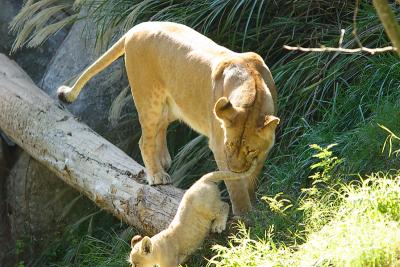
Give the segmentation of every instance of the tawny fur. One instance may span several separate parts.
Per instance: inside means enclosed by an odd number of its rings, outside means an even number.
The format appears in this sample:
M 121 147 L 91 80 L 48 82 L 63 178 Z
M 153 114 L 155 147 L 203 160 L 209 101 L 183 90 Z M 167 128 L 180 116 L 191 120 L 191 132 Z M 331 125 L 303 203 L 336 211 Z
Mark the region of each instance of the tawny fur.
M 254 53 L 236 53 L 220 46 L 201 34 L 184 25 L 167 22 L 147 22 L 136 25 L 95 62 L 84 71 L 72 87 L 62 86 L 58 89 L 59 98 L 70 103 L 76 99 L 84 85 L 96 74 L 105 68 L 119 57 L 125 54 L 125 64 L 128 77 L 142 130 L 140 145 L 143 161 L 149 173 L 148 180 L 149 184 L 163 184 L 171 182 L 169 176 L 166 172 L 172 162 L 167 148 L 166 131 L 169 124 L 178 119 L 183 121 L 195 130 L 209 138 L 209 144 L 220 170 L 230 170 L 234 172 L 243 172 L 248 169 L 252 160 L 256 158 L 259 164 L 254 173 L 244 180 L 230 181 L 226 182 L 235 214 L 241 214 L 251 208 L 251 198 L 254 194 L 255 180 L 263 165 L 269 150 L 274 144 L 275 128 L 280 120 L 273 116 L 276 112 L 276 92 L 275 85 L 269 70 L 260 56 Z
M 131 243 L 132 249 L 129 257 L 129 261 L 133 267 L 152 267 L 156 265 L 163 267 L 173 267 L 177 266 L 185 260 L 187 256 L 196 250 L 201 244 L 210 231 L 220 233 L 225 230 L 229 212 L 229 205 L 220 199 L 220 193 L 216 183 L 222 180 L 237 180 L 244 179 L 255 170 L 257 164 L 254 162 L 248 171 L 240 174 L 227 171 L 219 171 L 206 174 L 186 191 L 181 201 L 176 214 L 169 227 L 151 238 L 138 236 L 133 237 Z

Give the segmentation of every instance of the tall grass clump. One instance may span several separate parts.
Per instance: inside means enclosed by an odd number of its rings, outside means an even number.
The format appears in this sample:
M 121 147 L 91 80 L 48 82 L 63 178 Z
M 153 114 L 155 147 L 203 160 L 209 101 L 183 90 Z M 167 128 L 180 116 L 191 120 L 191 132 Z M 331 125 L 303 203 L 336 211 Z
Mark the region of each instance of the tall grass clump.
M 130 239 L 137 233 L 134 229 L 123 224 L 109 214 L 99 210 L 81 218 L 77 221 L 68 225 L 62 234 L 51 241 L 47 248 L 42 252 L 40 256 L 27 262 L 27 266 L 39 267 L 46 266 L 102 266 L 107 267 L 116 266 L 114 267 L 130 266 L 127 260 L 130 249 Z

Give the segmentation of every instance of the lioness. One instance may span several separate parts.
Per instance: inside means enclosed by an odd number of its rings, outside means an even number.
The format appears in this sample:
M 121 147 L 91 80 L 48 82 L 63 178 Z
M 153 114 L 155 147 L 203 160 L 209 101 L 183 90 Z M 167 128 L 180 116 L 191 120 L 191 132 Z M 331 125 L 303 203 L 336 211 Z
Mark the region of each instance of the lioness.
M 84 71 L 72 87 L 62 86 L 58 89 L 59 98 L 68 102 L 74 101 L 85 84 L 95 75 L 121 56 L 125 54 L 125 64 L 128 77 L 142 130 L 142 135 L 139 143 L 144 163 L 149 172 L 148 181 L 150 185 L 170 183 L 170 178 L 166 171 L 170 166 L 171 160 L 166 141 L 166 133 L 168 125 L 177 119 L 182 120 L 198 132 L 209 138 L 209 146 L 213 153 L 219 169 L 228 170 L 239 173 L 248 170 L 253 159 L 258 160 L 258 167 L 246 180 L 228 181 L 226 183 L 232 203 L 234 214 L 241 214 L 251 209 L 251 199 L 254 195 L 254 186 L 256 178 L 262 167 L 267 155 L 275 140 L 275 129 L 279 121 L 274 115 L 276 111 L 276 90 L 270 71 L 260 56 L 254 53 L 236 53 L 221 46 L 187 26 L 168 22 L 145 22 L 135 26 L 96 61 Z
M 180 203 L 176 214 L 169 227 L 151 238 L 147 237 L 136 236 L 132 238 L 131 243 L 132 250 L 129 257 L 129 261 L 133 267 L 152 267 L 156 265 L 160 267 L 172 267 L 177 266 L 181 263 L 193 252 L 201 245 L 210 230 L 214 232 L 220 233 L 225 230 L 229 212 L 229 205 L 220 199 L 220 193 L 216 183 L 222 180 L 228 181 L 244 179 L 255 170 L 258 163 L 254 162 L 248 171 L 243 173 L 234 173 L 227 171 L 218 171 L 206 174 L 191 186 L 185 193 Z

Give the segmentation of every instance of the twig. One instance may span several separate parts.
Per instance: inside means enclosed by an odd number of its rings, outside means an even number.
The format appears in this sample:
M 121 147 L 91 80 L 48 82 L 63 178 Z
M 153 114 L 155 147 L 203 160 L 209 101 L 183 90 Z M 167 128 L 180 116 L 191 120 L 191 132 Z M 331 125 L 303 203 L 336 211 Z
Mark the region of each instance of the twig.
M 371 48 L 363 47 L 351 49 L 347 48 L 340 47 L 334 48 L 336 47 L 328 47 L 322 46 L 319 48 L 308 48 L 297 46 L 292 46 L 284 45 L 283 48 L 289 50 L 293 51 L 314 52 L 338 52 L 349 53 L 366 52 L 372 54 L 391 51 L 396 51 L 395 47 L 390 46 L 379 48 Z

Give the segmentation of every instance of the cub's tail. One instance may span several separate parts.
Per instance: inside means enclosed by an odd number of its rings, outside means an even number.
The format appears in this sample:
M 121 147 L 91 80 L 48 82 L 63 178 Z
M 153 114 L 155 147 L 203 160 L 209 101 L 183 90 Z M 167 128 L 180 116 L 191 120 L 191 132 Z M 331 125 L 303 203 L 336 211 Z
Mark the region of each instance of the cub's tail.
M 229 171 L 217 171 L 209 173 L 203 176 L 200 180 L 202 182 L 218 182 L 222 180 L 235 180 L 244 179 L 249 176 L 253 174 L 257 166 L 257 162 L 255 159 L 252 163 L 251 167 L 245 172 L 241 173 L 236 173 Z
M 86 83 L 95 75 L 104 69 L 117 59 L 122 56 L 125 52 L 125 35 L 121 38 L 109 49 L 99 58 L 90 66 L 83 72 L 73 86 L 74 87 L 63 86 L 59 87 L 57 91 L 58 96 L 60 100 L 71 103 L 71 102 L 75 101 L 80 92 Z

